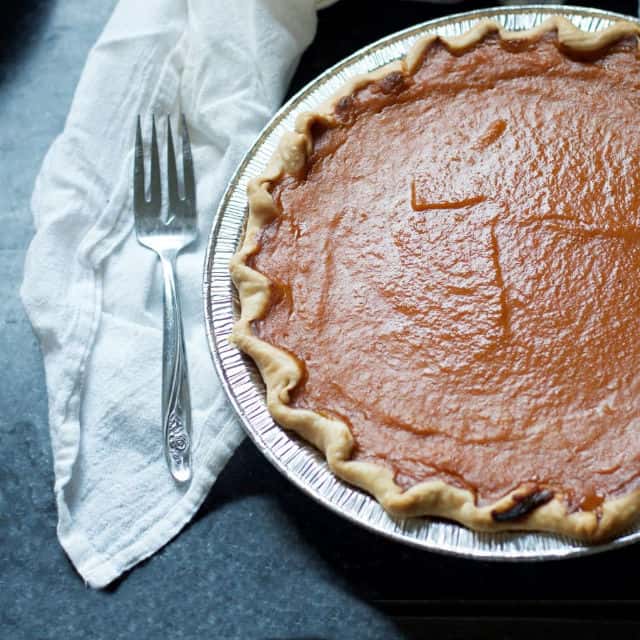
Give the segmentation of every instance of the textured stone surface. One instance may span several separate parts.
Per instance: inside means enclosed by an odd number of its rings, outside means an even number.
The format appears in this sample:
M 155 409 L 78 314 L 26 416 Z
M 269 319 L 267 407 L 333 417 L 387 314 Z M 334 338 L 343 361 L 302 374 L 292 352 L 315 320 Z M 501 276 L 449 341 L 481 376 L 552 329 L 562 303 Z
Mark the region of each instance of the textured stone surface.
M 102 593 L 86 589 L 57 544 L 44 375 L 39 349 L 18 298 L 25 251 L 33 232 L 28 202 L 45 151 L 62 127 L 86 55 L 111 11 L 115 0 L 14 0 L 0 27 L 0 219 L 3 225 L 0 241 L 0 434 L 3 454 L 0 464 L 0 638 L 25 639 L 138 638 L 385 638 L 420 637 L 420 630 L 430 630 L 439 637 L 496 637 L 487 615 L 503 613 L 502 605 L 474 605 L 471 600 L 547 600 L 544 606 L 520 607 L 510 607 L 509 635 L 527 638 L 549 633 L 547 624 L 532 617 L 572 616 L 559 628 L 566 638 L 582 618 L 596 619 L 581 631 L 583 638 L 598 637 L 611 614 L 638 619 L 640 608 L 579 606 L 581 599 L 637 599 L 637 581 L 632 567 L 640 561 L 640 547 L 564 563 L 500 565 L 453 559 L 406 548 L 367 533 L 324 510 L 285 481 L 247 441 L 229 463 L 194 522 L 166 548 Z M 443 6 L 386 0 L 345 0 L 323 14 L 317 41 L 305 56 L 293 85 L 298 87 L 351 51 L 384 34 L 438 14 L 482 6 L 480 2 Z M 636 7 L 620 2 L 606 8 L 630 12 Z M 579 602 L 569 608 L 549 603 L 562 598 Z

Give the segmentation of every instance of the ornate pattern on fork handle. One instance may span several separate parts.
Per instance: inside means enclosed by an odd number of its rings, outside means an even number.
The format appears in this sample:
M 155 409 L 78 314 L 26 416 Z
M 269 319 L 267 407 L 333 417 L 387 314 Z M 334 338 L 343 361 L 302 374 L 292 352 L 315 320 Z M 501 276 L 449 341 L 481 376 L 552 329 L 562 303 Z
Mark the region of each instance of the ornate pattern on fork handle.
M 169 453 L 176 462 L 180 460 L 183 454 L 189 446 L 189 438 L 182 421 L 178 413 L 174 411 L 169 416 L 167 421 L 168 443 Z

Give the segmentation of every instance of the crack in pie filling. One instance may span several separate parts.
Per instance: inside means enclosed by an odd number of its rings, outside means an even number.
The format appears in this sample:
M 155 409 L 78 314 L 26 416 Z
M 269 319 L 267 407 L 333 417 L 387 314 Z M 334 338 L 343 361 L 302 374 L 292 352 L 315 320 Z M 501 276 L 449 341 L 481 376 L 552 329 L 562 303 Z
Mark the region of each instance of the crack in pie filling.
M 231 339 L 255 360 L 267 385 L 267 405 L 275 420 L 320 448 L 334 474 L 374 495 L 389 512 L 398 516 L 434 515 L 453 519 L 476 530 L 527 529 L 553 531 L 593 542 L 615 535 L 634 521 L 640 509 L 640 177 L 640 67 L 637 26 L 623 21 L 595 35 L 582 32 L 556 17 L 530 32 L 505 32 L 485 21 L 455 40 L 430 37 L 417 43 L 403 60 L 356 79 L 317 112 L 301 115 L 294 131 L 285 135 L 266 172 L 249 186 L 250 215 L 242 244 L 230 267 L 242 308 Z

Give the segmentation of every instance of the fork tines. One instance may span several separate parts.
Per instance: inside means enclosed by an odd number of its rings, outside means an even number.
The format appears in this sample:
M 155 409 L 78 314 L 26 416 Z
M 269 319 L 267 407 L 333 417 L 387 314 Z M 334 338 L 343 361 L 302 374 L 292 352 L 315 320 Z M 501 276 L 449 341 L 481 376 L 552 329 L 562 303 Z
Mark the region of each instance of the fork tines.
M 181 126 L 183 185 L 183 198 L 179 193 L 178 175 L 174 143 L 170 117 L 167 115 L 167 178 L 169 209 L 172 215 L 195 216 L 195 179 L 193 161 L 188 130 L 184 114 L 180 119 Z M 160 164 L 155 116 L 152 116 L 152 130 L 150 156 L 149 200 L 146 196 L 144 156 L 140 115 L 138 115 L 136 126 L 134 171 L 134 208 L 137 213 L 143 213 L 147 215 L 159 215 L 161 209 L 162 191 L 160 173 Z

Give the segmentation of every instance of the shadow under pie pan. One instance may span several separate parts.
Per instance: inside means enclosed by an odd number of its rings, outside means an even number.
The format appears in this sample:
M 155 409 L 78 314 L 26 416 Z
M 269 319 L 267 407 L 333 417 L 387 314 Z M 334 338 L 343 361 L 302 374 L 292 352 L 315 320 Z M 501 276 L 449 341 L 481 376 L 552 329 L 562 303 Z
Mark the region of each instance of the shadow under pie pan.
M 453 522 L 428 517 L 397 519 L 389 515 L 375 499 L 336 477 L 329 469 L 322 455 L 310 445 L 275 423 L 266 407 L 264 383 L 252 361 L 228 341 L 239 314 L 238 298 L 229 271 L 230 260 L 238 248 L 248 213 L 247 188 L 249 181 L 263 174 L 284 133 L 293 130 L 298 115 L 315 109 L 332 96 L 352 78 L 373 71 L 404 56 L 414 43 L 428 34 L 455 36 L 465 33 L 481 20 L 489 19 L 510 31 L 533 29 L 552 16 L 563 16 L 583 31 L 593 32 L 605 29 L 621 19 L 638 23 L 635 19 L 594 9 L 546 5 L 490 9 L 455 15 L 424 23 L 389 36 L 357 52 L 328 70 L 304 88 L 279 110 L 262 132 L 234 174 L 222 199 L 213 224 L 205 261 L 203 287 L 206 329 L 213 360 L 222 384 L 246 431 L 264 456 L 293 483 L 323 505 L 344 517 L 382 535 L 413 546 L 455 555 L 493 560 L 544 560 L 591 554 L 633 543 L 640 537 L 640 524 L 605 543 L 588 545 L 561 535 L 532 532 L 478 532 Z

